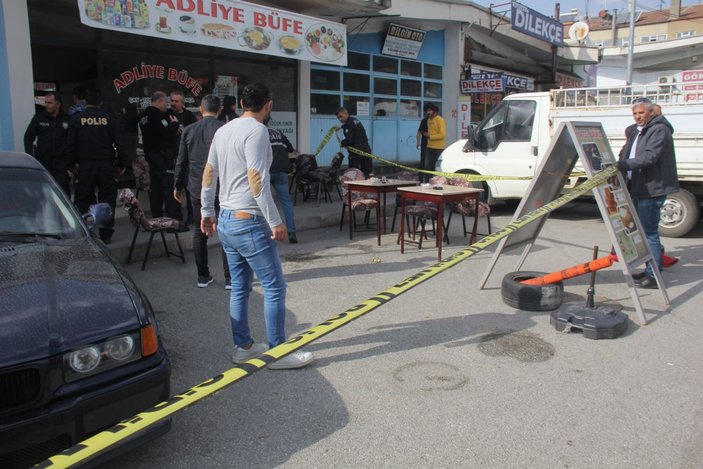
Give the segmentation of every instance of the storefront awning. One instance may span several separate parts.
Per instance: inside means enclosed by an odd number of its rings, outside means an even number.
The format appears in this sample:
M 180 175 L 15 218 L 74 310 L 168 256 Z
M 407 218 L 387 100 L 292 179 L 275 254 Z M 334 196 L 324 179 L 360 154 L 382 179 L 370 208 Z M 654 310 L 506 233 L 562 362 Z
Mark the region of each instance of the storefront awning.
M 347 65 L 347 38 L 345 25 L 295 13 L 233 0 L 77 0 L 82 23 L 91 27 L 209 46 L 219 47 L 247 52 L 339 65 Z

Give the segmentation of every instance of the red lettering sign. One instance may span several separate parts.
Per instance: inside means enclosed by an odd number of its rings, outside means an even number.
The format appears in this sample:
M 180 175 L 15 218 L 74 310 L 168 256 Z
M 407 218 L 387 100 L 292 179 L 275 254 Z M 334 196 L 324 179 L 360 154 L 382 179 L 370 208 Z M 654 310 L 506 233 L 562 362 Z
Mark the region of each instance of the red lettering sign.
M 147 78 L 151 78 L 164 79 L 165 76 L 168 81 L 176 82 L 190 90 L 194 96 L 198 96 L 202 90 L 201 84 L 194 78 L 190 76 L 188 71 L 184 69 L 179 70 L 170 67 L 167 69 L 162 65 L 151 65 L 142 63 L 140 66 L 135 66 L 120 73 L 119 78 L 113 79 L 113 85 L 118 95 L 125 88 L 135 82 Z

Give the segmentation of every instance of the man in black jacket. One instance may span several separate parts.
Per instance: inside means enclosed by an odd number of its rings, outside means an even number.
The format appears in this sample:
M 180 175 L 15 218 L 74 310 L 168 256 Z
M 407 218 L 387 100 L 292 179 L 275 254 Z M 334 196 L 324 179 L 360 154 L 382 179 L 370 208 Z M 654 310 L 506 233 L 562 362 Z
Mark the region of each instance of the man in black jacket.
M 618 167 L 625 174 L 631 196 L 652 254 L 657 264 L 657 268 L 662 269 L 661 246 L 658 229 L 661 208 L 668 194 L 676 193 L 679 189 L 673 138 L 673 127 L 663 116 L 654 114 L 654 105 L 649 99 L 641 98 L 633 103 L 632 110 L 636 128 L 627 136 L 627 140 L 619 155 Z M 632 275 L 636 280 L 636 287 L 652 289 L 658 287 L 653 273 L 652 266 L 649 262 L 644 273 Z
M 86 109 L 70 117 L 67 141 L 67 152 L 75 164 L 77 177 L 74 202 L 80 212 L 85 214 L 94 200 L 96 186 L 98 191 L 98 202 L 104 202 L 109 204 L 113 212 L 110 220 L 104 223 L 99 232 L 102 241 L 109 245 L 114 229 L 114 213 L 116 204 L 117 190 L 116 176 L 123 174 L 130 163 L 121 136 L 118 124 L 114 117 L 101 109 L 102 99 L 98 89 L 87 89 L 86 94 Z
M 185 107 L 185 97 L 182 91 L 176 90 L 169 93 L 171 107 L 168 114 L 175 116 L 178 119 L 179 127 L 174 148 L 178 151 L 180 144 L 180 140 L 184 128 L 198 121 L 193 113 Z M 191 202 L 190 194 L 188 188 L 186 188 L 186 194 L 187 218 L 185 224 L 189 225 L 193 224 L 193 208 Z
M 263 122 L 268 128 L 269 138 L 272 148 L 272 152 L 273 158 L 270 169 L 270 182 L 273 188 L 277 198 L 282 207 L 284 214 L 289 242 L 293 244 L 298 243 L 294 218 L 294 211 L 289 191 L 289 179 L 288 175 L 291 168 L 289 154 L 295 151 L 293 145 L 280 130 L 268 127 L 270 117 Z
M 178 118 L 167 113 L 167 97 L 165 93 L 158 91 L 151 96 L 151 104 L 139 117 L 139 124 L 142 134 L 142 140 L 145 157 L 149 164 L 151 185 L 150 194 L 151 213 L 153 217 L 160 217 L 165 216 L 179 220 L 183 220 L 180 207 L 172 196 L 174 181 L 173 176 L 177 149 L 174 148 L 179 128 Z M 187 231 L 187 226 L 183 223 L 179 229 Z
M 364 127 L 358 120 L 350 116 L 346 108 L 342 107 L 336 111 L 336 116 L 343 125 L 341 127 L 344 133 L 344 138 L 341 143 L 341 147 L 349 147 L 357 149 L 367 153 L 372 153 Z M 349 157 L 349 168 L 360 168 L 368 179 L 373 170 L 373 158 L 362 156 L 348 149 Z
M 54 92 L 49 92 L 44 95 L 45 103 L 45 109 L 39 112 L 33 117 L 24 134 L 24 142 L 25 152 L 35 157 L 50 173 L 70 199 L 70 172 L 71 168 L 69 159 L 66 154 L 66 141 L 68 133 L 68 117 L 62 111 L 60 96 Z
M 201 202 L 200 198 L 204 168 L 208 158 L 210 146 L 215 133 L 224 124 L 216 118 L 221 108 L 219 97 L 207 95 L 202 98 L 200 108 L 202 119 L 184 129 L 180 139 L 179 151 L 174 173 L 175 185 L 173 196 L 178 203 L 182 203 L 184 189 L 188 189 L 193 209 L 194 222 L 193 249 L 198 276 L 197 287 L 206 288 L 213 280 L 208 267 L 207 236 L 200 230 L 201 212 Z M 230 273 L 225 252 L 221 249 L 225 280 L 225 288 L 231 289 Z

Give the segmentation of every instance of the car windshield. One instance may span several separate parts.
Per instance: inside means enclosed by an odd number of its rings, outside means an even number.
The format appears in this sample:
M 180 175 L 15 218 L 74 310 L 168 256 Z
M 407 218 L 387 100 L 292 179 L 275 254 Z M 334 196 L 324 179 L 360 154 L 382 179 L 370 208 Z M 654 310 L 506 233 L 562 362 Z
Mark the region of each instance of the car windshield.
M 9 238 L 50 238 L 63 239 L 84 236 L 84 231 L 74 211 L 56 185 L 51 183 L 47 176 L 40 171 L 23 169 L 3 169 L 0 173 L 0 242 Z

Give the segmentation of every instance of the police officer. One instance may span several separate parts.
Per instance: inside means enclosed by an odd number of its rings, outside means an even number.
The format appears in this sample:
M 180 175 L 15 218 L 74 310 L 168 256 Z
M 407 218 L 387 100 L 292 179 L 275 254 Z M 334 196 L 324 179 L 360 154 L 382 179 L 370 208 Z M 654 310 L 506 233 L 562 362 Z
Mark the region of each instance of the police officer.
M 66 140 L 68 132 L 68 117 L 62 112 L 60 96 L 54 92 L 47 92 L 45 96 L 45 109 L 37 113 L 32 119 L 24 135 L 24 142 L 25 152 L 35 157 L 52 175 L 66 194 L 70 197 L 70 172 L 71 167 L 69 159 L 66 154 Z
M 68 153 L 75 163 L 77 177 L 74 202 L 81 213 L 87 213 L 90 204 L 94 202 L 96 186 L 98 191 L 97 196 L 98 202 L 108 203 L 112 209 L 113 215 L 100 229 L 99 236 L 104 243 L 109 244 L 114 230 L 114 215 L 117 193 L 116 176 L 123 174 L 130 163 L 122 140 L 117 122 L 114 117 L 101 109 L 102 101 L 100 93 L 97 89 L 86 89 L 86 110 L 72 116 L 69 121 L 67 144 Z
M 341 127 L 344 133 L 344 138 L 340 145 L 343 147 L 349 147 L 357 149 L 367 153 L 371 153 L 371 148 L 368 142 L 368 138 L 362 123 L 356 119 L 350 116 L 346 108 L 340 106 L 335 115 L 342 124 Z M 360 155 L 348 149 L 349 157 L 349 168 L 360 168 L 367 179 L 373 170 L 373 162 L 371 158 Z
M 142 142 L 146 160 L 149 164 L 150 172 L 151 188 L 149 196 L 152 216 L 157 217 L 167 216 L 178 220 L 183 220 L 180 207 L 172 195 L 174 184 L 174 170 L 177 150 L 174 146 L 177 140 L 177 135 L 180 127 L 178 119 L 174 116 L 167 113 L 167 94 L 157 90 L 151 97 L 151 104 L 139 117 L 139 124 L 142 134 Z M 180 229 L 186 229 L 186 225 L 182 224 Z

